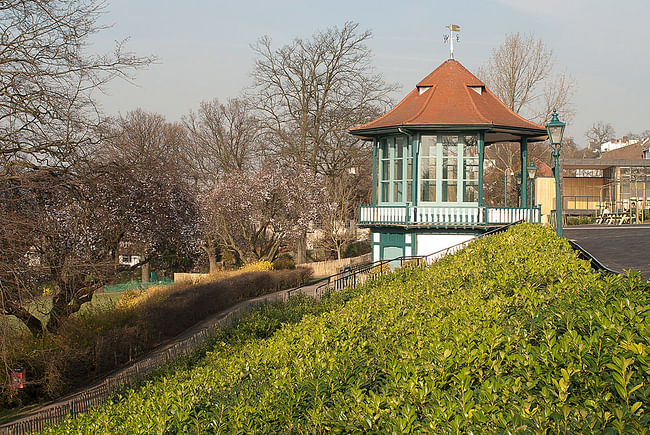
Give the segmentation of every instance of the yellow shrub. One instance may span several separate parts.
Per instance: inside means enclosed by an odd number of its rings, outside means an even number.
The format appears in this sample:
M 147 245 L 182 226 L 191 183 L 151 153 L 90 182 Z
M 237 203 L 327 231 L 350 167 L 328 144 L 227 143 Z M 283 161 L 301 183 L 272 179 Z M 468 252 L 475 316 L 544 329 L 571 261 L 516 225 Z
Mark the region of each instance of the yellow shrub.
M 137 290 L 126 290 L 122 295 L 116 304 L 116 308 L 120 309 L 124 309 L 133 308 L 137 303 L 137 299 L 140 299 L 141 293 Z
M 268 261 L 259 261 L 257 262 L 251 263 L 243 266 L 240 270 L 242 272 L 260 272 L 273 270 L 273 264 Z

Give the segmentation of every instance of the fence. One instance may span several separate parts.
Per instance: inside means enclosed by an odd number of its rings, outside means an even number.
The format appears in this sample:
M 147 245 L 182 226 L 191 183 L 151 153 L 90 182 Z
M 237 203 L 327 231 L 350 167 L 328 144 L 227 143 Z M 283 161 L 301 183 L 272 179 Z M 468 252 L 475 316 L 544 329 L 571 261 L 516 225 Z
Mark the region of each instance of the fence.
M 141 380 L 153 370 L 168 362 L 191 354 L 206 342 L 216 328 L 228 326 L 236 319 L 241 317 L 259 304 L 286 301 L 289 296 L 289 289 L 241 302 L 220 315 L 205 321 L 198 326 L 199 331 L 190 336 L 167 347 L 154 352 L 148 357 L 134 363 L 116 374 L 105 379 L 102 383 L 74 395 L 61 402 L 51 405 L 17 420 L 0 426 L 0 435 L 19 435 L 41 431 L 46 425 L 59 423 L 68 415 L 74 417 L 102 404 L 115 393 L 127 385 Z M 303 288 L 301 293 L 309 296 L 316 297 L 316 293 L 308 288 Z
M 154 369 L 166 363 L 191 354 L 207 341 L 217 327 L 227 326 L 259 304 L 275 302 L 286 302 L 291 295 L 302 294 L 319 299 L 324 292 L 331 288 L 338 289 L 358 286 L 369 279 L 373 279 L 390 271 L 393 263 L 399 262 L 400 267 L 410 267 L 430 264 L 449 254 L 457 252 L 475 239 L 471 239 L 425 256 L 413 257 L 400 257 L 396 259 L 379 261 L 351 267 L 342 273 L 330 276 L 310 285 L 306 285 L 293 289 L 280 291 L 241 302 L 220 315 L 207 320 L 197 326 L 198 331 L 189 337 L 165 348 L 153 352 L 150 356 L 135 363 L 114 375 L 107 378 L 100 384 L 73 395 L 67 399 L 23 417 L 13 422 L 0 426 L 0 435 L 20 435 L 43 430 L 45 425 L 58 423 L 68 416 L 75 417 L 102 404 L 116 392 L 131 383 L 141 380 Z M 514 224 L 510 224 L 481 235 L 481 237 L 503 231 Z
M 475 227 L 494 227 L 521 221 L 536 223 L 541 222 L 541 214 L 539 206 L 527 208 L 507 207 L 469 206 L 465 207 L 443 206 L 428 206 L 424 205 L 414 206 L 359 206 L 359 224 L 366 226 L 381 225 L 410 226 Z
M 342 267 L 371 262 L 371 254 L 365 254 L 360 256 L 351 258 L 347 258 L 339 260 L 335 260 L 307 263 L 297 264 L 296 267 L 302 267 L 311 268 L 313 272 L 313 276 L 328 276 L 336 274 Z
M 199 284 L 203 280 L 209 277 L 211 275 L 207 273 L 174 273 L 174 283 L 183 283 L 187 282 L 193 284 Z

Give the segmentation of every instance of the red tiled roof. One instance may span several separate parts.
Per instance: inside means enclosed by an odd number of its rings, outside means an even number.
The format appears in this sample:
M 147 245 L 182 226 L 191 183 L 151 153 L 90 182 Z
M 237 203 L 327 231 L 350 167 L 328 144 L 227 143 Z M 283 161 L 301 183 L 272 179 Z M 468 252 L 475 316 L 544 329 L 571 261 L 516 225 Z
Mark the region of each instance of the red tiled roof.
M 481 126 L 495 126 L 521 129 L 538 130 L 537 134 L 546 134 L 544 127 L 529 121 L 513 112 L 490 91 L 484 85 L 481 81 L 455 60 L 447 60 L 418 84 L 398 105 L 382 116 L 368 123 L 349 129 L 352 133 L 387 127 L 476 125 Z M 471 88 L 480 87 L 481 95 Z

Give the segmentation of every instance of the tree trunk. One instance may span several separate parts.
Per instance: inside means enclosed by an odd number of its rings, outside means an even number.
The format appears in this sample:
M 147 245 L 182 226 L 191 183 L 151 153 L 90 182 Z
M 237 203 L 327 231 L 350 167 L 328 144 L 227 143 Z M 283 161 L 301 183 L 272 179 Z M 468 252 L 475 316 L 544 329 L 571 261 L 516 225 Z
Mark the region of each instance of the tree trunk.
M 13 315 L 17 317 L 29 330 L 34 336 L 41 336 L 44 331 L 42 322 L 22 307 L 16 304 L 9 304 L 7 311 L 7 314 Z
M 214 249 L 213 249 L 208 252 L 209 266 L 209 273 L 216 273 L 218 268 L 217 267 L 217 258 L 216 253 Z
M 201 246 L 204 251 L 208 257 L 209 265 L 209 273 L 216 273 L 217 269 L 217 250 L 214 241 L 208 240 L 207 246 Z
M 301 264 L 306 263 L 307 260 L 306 255 L 306 233 L 302 233 L 297 243 L 296 261 L 294 262 L 297 264 Z
M 150 266 L 149 262 L 148 262 L 141 264 L 141 279 L 142 283 L 149 283 L 150 281 Z

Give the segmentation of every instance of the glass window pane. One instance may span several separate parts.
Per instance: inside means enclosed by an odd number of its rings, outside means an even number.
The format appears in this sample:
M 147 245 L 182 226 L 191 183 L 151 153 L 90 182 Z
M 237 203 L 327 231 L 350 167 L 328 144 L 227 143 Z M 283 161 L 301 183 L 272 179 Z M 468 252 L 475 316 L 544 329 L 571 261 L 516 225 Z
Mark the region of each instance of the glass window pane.
M 394 180 L 402 180 L 403 176 L 403 160 L 401 159 L 396 159 L 394 162 Z
M 436 153 L 436 148 L 437 136 L 422 136 L 421 155 L 427 157 L 431 156 L 435 157 Z
M 457 158 L 443 158 L 443 172 L 442 177 L 446 179 L 457 179 Z
M 387 182 L 382 182 L 381 185 L 381 196 L 380 201 L 385 202 L 389 202 L 389 183 Z
M 411 180 L 413 178 L 412 175 L 412 169 L 413 171 L 412 164 L 412 159 L 408 159 L 407 162 L 407 179 Z
M 411 201 L 412 197 L 412 182 L 410 181 L 408 182 L 407 183 L 407 194 L 406 201 Z
M 422 181 L 421 188 L 421 201 L 436 202 L 436 181 Z
M 465 184 L 464 189 L 464 194 L 463 201 L 466 202 L 477 202 L 478 200 L 478 185 L 472 184 Z
M 475 159 L 464 159 L 464 168 L 463 178 L 466 180 L 470 180 L 474 181 L 478 180 L 478 161 Z
M 405 141 L 403 136 L 400 136 L 396 138 L 396 157 L 401 158 L 403 157 L 403 149 Z
M 387 140 L 386 138 L 382 138 L 380 141 L 380 158 L 386 159 L 387 157 L 388 159 L 388 153 Z
M 389 180 L 390 176 L 389 171 L 390 165 L 389 167 L 390 161 L 388 160 L 383 160 L 382 163 L 382 180 Z
M 457 149 L 458 140 L 458 136 L 442 136 L 442 142 L 443 148 L 448 147 L 446 148 L 453 149 Z
M 442 185 L 442 202 L 457 202 L 457 185 L 455 181 L 454 182 L 443 180 Z
M 474 135 L 470 136 L 464 136 L 464 157 L 473 157 L 478 156 L 478 140 L 477 136 Z
M 402 194 L 402 182 L 397 182 L 395 183 L 394 184 L 394 202 L 401 202 L 403 201 Z
M 436 179 L 436 158 L 423 158 L 421 164 L 423 165 L 420 169 L 421 179 Z

